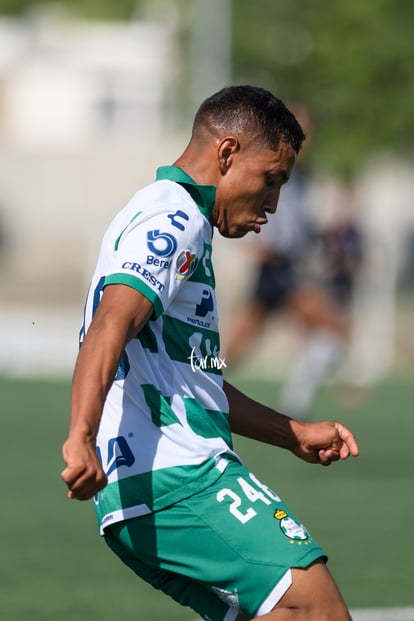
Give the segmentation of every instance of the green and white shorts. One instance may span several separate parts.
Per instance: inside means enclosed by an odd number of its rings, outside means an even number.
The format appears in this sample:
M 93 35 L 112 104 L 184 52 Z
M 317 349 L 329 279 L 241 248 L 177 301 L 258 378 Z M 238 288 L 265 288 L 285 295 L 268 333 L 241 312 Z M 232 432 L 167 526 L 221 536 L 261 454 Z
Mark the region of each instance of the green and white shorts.
M 250 618 L 270 612 L 291 585 L 291 568 L 305 568 L 318 559 L 326 559 L 325 554 L 290 510 L 274 492 L 264 485 L 240 463 L 232 461 L 214 485 L 164 510 L 115 524 L 105 530 L 105 539 L 111 549 L 140 577 L 184 606 L 189 606 L 207 621 L 233 621 L 240 611 Z

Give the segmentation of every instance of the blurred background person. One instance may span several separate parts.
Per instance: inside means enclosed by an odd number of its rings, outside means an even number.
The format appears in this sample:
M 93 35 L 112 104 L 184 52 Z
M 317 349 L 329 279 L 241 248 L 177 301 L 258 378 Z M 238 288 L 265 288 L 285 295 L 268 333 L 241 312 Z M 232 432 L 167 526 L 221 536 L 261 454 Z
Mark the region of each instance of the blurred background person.
M 228 366 L 239 361 L 251 343 L 263 330 L 270 315 L 283 311 L 288 313 L 301 335 L 302 345 L 287 374 L 277 404 L 282 411 L 296 418 L 306 418 L 310 413 L 314 399 L 321 384 L 330 377 L 343 358 L 349 335 L 350 308 L 355 277 L 362 259 L 362 238 L 353 219 L 349 202 L 351 195 L 344 186 L 342 196 L 331 217 L 321 223 L 313 216 L 308 204 L 309 186 L 312 179 L 305 159 L 312 137 L 312 122 L 308 111 L 302 104 L 292 103 L 290 107 L 304 129 L 307 138 L 289 183 L 282 189 L 277 214 L 269 219 L 260 236 L 254 239 L 255 274 L 250 293 L 243 307 L 236 314 L 223 349 Z

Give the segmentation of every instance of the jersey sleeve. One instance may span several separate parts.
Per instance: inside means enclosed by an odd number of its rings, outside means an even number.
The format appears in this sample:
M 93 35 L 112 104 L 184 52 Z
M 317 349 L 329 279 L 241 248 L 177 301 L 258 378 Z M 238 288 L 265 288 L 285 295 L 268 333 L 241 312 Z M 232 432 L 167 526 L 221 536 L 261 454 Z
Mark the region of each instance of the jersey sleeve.
M 183 281 L 189 278 L 196 268 L 203 251 L 203 230 L 205 225 L 203 216 L 196 209 L 192 210 L 189 206 L 178 209 L 171 209 L 167 205 L 151 209 L 151 214 L 141 213 L 120 233 L 114 244 L 113 258 L 110 270 L 103 285 L 122 284 L 135 288 L 153 303 L 155 317 L 159 317 L 168 307 Z

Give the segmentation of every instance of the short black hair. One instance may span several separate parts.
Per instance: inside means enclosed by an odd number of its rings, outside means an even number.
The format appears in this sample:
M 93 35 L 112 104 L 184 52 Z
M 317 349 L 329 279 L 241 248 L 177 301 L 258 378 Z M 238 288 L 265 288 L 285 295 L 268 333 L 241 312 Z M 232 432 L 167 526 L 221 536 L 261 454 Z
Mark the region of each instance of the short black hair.
M 250 135 L 255 142 L 273 150 L 277 149 L 281 140 L 288 142 L 298 154 L 305 136 L 304 132 L 293 114 L 282 101 L 265 89 L 249 85 L 225 87 L 205 100 L 200 106 L 195 116 L 193 126 L 193 136 L 199 127 L 206 125 L 214 128 L 219 131 L 229 131 Z

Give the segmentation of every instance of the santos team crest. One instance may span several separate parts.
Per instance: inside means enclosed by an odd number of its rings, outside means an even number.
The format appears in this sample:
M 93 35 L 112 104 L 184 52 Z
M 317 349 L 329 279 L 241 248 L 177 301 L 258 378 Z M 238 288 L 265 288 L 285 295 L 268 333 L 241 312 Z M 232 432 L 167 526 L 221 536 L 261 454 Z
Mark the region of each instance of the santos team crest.
M 292 540 L 302 542 L 309 540 L 309 535 L 303 525 L 295 521 L 292 517 L 288 515 L 286 511 L 282 509 L 277 509 L 274 513 L 274 517 L 278 520 L 281 530 L 285 536 Z

